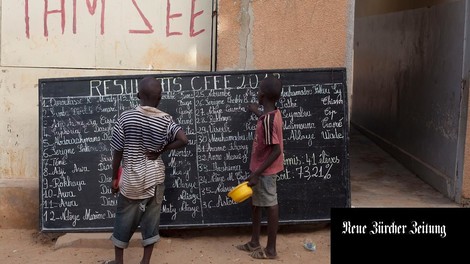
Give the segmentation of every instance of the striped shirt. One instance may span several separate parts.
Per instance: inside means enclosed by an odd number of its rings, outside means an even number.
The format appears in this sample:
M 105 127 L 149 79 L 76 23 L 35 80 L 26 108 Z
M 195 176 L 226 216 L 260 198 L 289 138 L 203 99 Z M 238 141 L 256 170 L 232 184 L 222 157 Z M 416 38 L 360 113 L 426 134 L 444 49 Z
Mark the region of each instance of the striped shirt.
M 284 169 L 283 140 L 283 124 L 281 112 L 277 109 L 262 115 L 258 118 L 255 135 L 253 143 L 250 165 L 250 170 L 253 172 L 258 169 L 271 153 L 271 145 L 280 145 L 281 154 L 278 157 L 266 170 L 261 173 L 261 175 L 273 175 L 283 170 Z
M 123 151 L 123 157 L 121 165 L 123 169 L 119 185 L 121 194 L 130 199 L 145 199 L 155 196 L 155 186 L 164 182 L 165 176 L 165 166 L 160 156 L 157 160 L 148 160 L 145 155 L 145 151 L 156 151 L 161 149 L 167 144 L 175 140 L 176 134 L 182 128 L 175 123 L 170 115 L 161 111 L 156 108 L 145 106 L 139 106 L 134 109 L 123 112 L 120 116 L 115 124 L 112 135 L 111 146 L 114 151 Z

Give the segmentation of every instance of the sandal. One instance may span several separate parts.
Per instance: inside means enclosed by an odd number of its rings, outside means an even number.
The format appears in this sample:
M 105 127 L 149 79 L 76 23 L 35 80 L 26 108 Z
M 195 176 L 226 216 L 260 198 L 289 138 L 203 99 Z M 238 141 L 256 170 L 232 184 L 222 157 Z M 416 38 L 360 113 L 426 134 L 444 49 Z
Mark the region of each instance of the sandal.
M 253 252 L 257 250 L 261 249 L 261 246 L 259 246 L 255 247 L 251 246 L 249 242 L 246 242 L 248 243 L 237 245 L 236 244 L 236 248 L 243 251 L 249 252 Z
M 264 248 L 260 248 L 256 250 L 252 252 L 251 252 L 250 256 L 253 258 L 258 259 L 277 259 L 277 255 L 275 256 L 268 256 L 266 253 Z

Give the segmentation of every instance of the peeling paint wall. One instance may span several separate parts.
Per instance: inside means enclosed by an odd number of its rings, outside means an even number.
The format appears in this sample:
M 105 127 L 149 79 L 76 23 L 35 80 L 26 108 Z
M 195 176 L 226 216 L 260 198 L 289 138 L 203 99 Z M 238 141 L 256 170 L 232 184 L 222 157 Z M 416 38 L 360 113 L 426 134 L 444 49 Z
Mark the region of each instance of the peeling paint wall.
M 466 8 L 468 1 L 442 0 L 400 1 L 380 0 L 371 5 L 371 0 L 357 0 L 356 5 L 354 52 L 354 83 L 355 91 L 352 112 L 352 123 L 368 134 L 393 155 L 425 181 L 445 195 L 460 202 L 462 191 L 463 143 L 465 139 L 465 131 L 461 125 L 466 123 L 466 97 L 461 87 L 463 63 Z

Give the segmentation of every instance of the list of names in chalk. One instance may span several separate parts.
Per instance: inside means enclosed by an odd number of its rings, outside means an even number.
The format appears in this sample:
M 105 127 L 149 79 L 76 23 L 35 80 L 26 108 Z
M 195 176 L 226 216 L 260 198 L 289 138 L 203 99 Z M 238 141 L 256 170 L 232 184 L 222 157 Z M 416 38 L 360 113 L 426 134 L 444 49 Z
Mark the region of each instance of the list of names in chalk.
M 181 125 L 188 137 L 189 143 L 185 148 L 169 151 L 164 156 L 166 167 L 166 189 L 162 212 L 162 225 L 199 225 L 231 223 L 234 215 L 242 215 L 235 221 L 248 222 L 250 217 L 246 207 L 235 203 L 226 195 L 232 188 L 249 177 L 249 165 L 252 144 L 257 117 L 246 110 L 247 103 L 256 102 L 257 87 L 266 74 L 233 75 L 195 76 L 191 78 L 162 78 L 163 96 L 160 108 L 173 116 L 175 122 Z M 41 100 L 41 214 L 42 224 L 45 229 L 63 228 L 68 229 L 106 229 L 112 227 L 117 200 L 110 190 L 112 154 L 110 143 L 114 123 L 122 112 L 139 105 L 136 97 L 138 78 L 125 79 L 106 79 L 74 80 L 75 92 L 67 94 L 67 82 L 61 84 L 59 93 L 54 85 L 44 86 Z M 343 148 L 345 137 L 345 108 L 343 82 L 312 83 L 284 84 L 282 97 L 277 106 L 282 112 L 284 124 L 285 170 L 277 176 L 279 185 L 295 187 L 280 187 L 279 192 L 296 193 L 295 189 L 315 185 L 332 186 L 342 181 L 342 164 L 347 158 Z M 282 72 L 276 76 L 282 78 Z

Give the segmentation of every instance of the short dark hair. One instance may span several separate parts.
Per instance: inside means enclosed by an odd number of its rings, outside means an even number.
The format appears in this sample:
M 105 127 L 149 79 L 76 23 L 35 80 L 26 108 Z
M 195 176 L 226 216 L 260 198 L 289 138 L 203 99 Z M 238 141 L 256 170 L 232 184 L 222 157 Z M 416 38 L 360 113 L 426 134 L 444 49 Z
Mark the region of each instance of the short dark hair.
M 260 89 L 262 89 L 265 96 L 271 100 L 277 101 L 280 98 L 282 90 L 282 83 L 279 79 L 272 75 L 268 75 L 265 79 L 263 79 L 260 85 Z

